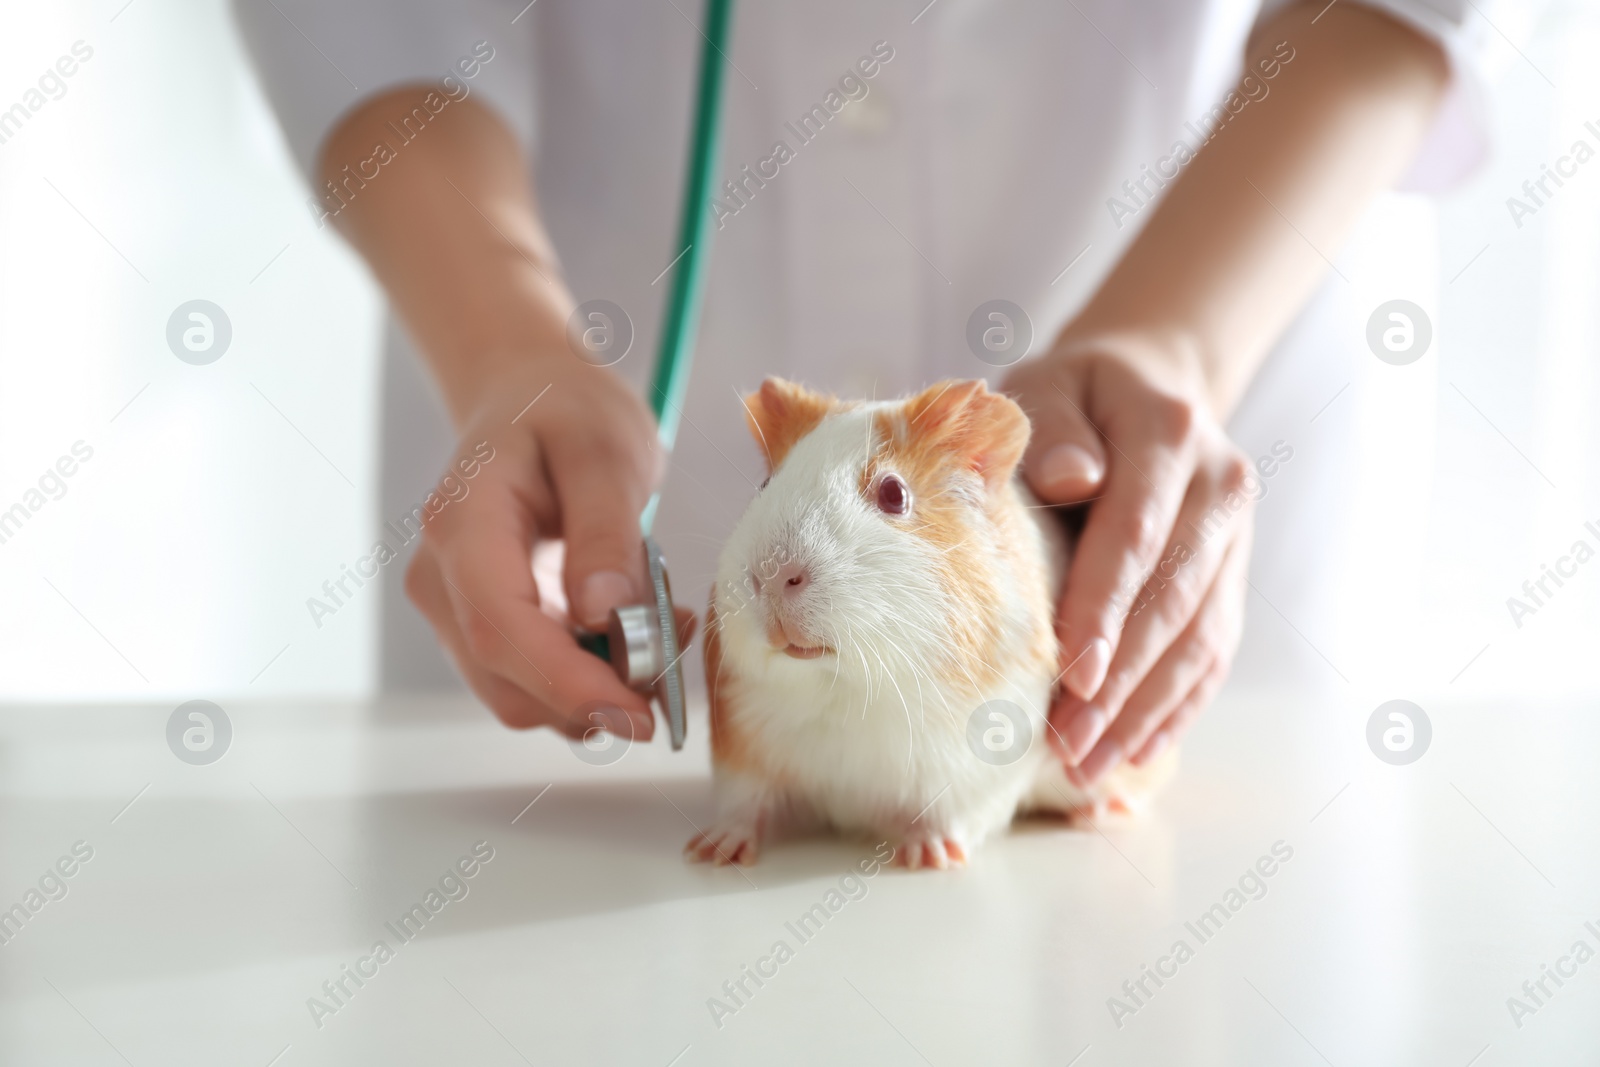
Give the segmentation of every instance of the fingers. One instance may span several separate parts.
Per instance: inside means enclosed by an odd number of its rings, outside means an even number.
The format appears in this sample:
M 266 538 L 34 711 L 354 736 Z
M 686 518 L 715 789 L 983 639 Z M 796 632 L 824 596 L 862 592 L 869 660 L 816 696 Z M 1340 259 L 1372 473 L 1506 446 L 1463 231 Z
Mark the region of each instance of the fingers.
M 520 730 L 549 724 L 563 729 L 566 725 L 549 709 L 516 687 L 478 666 L 467 652 L 465 640 L 455 620 L 449 594 L 431 550 L 425 543 L 414 557 L 406 572 L 405 587 L 409 598 L 434 628 L 438 638 L 473 693 L 507 725 Z
M 1051 381 L 1049 390 L 1039 395 L 1039 408 L 1029 412 L 1033 430 L 1023 464 L 1023 474 L 1030 489 L 1043 503 L 1064 504 L 1080 501 L 1098 491 L 1106 472 L 1104 449 L 1099 433 L 1082 411 L 1083 398 L 1071 394 L 1081 389 L 1081 380 L 1075 377 L 1059 383 Z
M 1218 450 L 1196 468 L 1164 551 L 1131 610 L 1104 681 L 1094 698 L 1074 708 L 1069 700 L 1060 726 L 1070 762 L 1081 761 L 1100 740 L 1102 733 L 1125 712 L 1124 703 L 1191 624 L 1210 590 L 1242 524 L 1248 521 L 1251 500 L 1245 491 L 1250 482 L 1251 468 L 1243 457 L 1230 448 Z M 1187 680 L 1179 697 L 1191 687 L 1194 679 Z
M 1069 571 L 1058 619 L 1065 671 L 1062 679 L 1068 692 L 1086 701 L 1096 695 L 1112 662 L 1131 597 L 1127 592 L 1141 589 L 1156 566 L 1190 481 L 1193 459 L 1192 434 L 1197 413 L 1189 402 L 1147 391 L 1137 396 L 1138 417 L 1121 415 L 1104 426 L 1110 446 L 1103 496 L 1092 506 Z
M 1092 784 L 1128 757 L 1143 752 L 1158 731 L 1197 690 L 1208 701 L 1210 697 L 1201 684 L 1215 675 L 1212 693 L 1225 677 L 1242 625 L 1244 573 L 1248 542 L 1235 541 L 1227 550 L 1222 565 L 1193 618 L 1137 686 L 1078 769 L 1083 780 Z
M 1219 661 L 1207 643 L 1187 633 L 1160 661 L 1105 733 L 1077 767 L 1080 778 L 1087 784 L 1093 784 L 1130 754 L 1141 749 L 1155 729 Z
M 649 600 L 649 588 L 643 564 L 640 518 L 655 483 L 656 456 L 635 445 L 635 435 L 596 432 L 581 439 L 551 438 L 546 462 L 560 503 L 562 530 L 566 543 L 565 582 L 569 604 L 578 623 L 591 630 L 604 630 L 611 609 Z
M 1228 665 L 1220 663 L 1207 673 L 1190 693 L 1148 740 L 1143 747 L 1132 756 L 1130 762 L 1137 766 L 1144 766 L 1180 740 L 1194 720 L 1212 701 L 1228 676 Z
M 513 684 L 553 712 L 570 729 L 587 729 L 586 709 L 600 702 L 618 707 L 630 716 L 635 739 L 648 739 L 654 727 L 647 698 L 621 684 L 610 665 L 580 648 L 564 626 L 541 609 L 530 560 L 534 534 L 507 484 L 485 484 L 459 505 L 443 512 L 425 528 L 467 657 L 477 666 Z

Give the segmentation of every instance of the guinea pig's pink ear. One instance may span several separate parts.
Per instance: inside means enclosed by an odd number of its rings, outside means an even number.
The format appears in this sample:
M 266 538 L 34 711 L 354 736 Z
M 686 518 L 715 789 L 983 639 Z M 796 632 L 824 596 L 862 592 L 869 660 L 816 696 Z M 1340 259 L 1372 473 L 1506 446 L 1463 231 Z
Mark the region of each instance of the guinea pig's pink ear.
M 749 394 L 743 398 L 749 426 L 767 461 L 767 473 L 775 471 L 794 444 L 816 427 L 839 403 L 832 397 L 815 393 L 798 384 L 774 377 L 767 377 L 757 392 Z
M 1018 404 L 1006 395 L 990 392 L 983 380 L 948 381 L 935 384 L 906 403 L 907 432 L 914 447 L 941 450 L 980 474 L 992 492 L 1010 480 L 1026 448 L 1032 430 L 1028 418 Z

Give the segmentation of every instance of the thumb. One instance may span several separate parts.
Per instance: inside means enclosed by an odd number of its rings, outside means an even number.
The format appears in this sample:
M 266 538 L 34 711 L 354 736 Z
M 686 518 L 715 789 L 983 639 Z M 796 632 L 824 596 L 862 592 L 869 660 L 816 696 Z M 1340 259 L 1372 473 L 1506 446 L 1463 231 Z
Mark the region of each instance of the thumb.
M 1059 385 L 1045 397 L 1042 407 L 1031 413 L 1033 430 L 1023 463 L 1023 475 L 1029 487 L 1042 502 L 1049 504 L 1070 504 L 1094 495 L 1100 488 L 1106 469 L 1105 453 L 1100 435 L 1082 408 L 1083 399 L 1064 393 Z
M 551 475 L 560 503 L 565 554 L 564 582 L 572 617 L 584 628 L 603 631 L 612 608 L 647 601 L 649 585 L 644 572 L 640 516 L 651 492 L 650 479 L 643 466 L 624 454 L 622 447 L 595 446 L 591 444 L 550 454 Z

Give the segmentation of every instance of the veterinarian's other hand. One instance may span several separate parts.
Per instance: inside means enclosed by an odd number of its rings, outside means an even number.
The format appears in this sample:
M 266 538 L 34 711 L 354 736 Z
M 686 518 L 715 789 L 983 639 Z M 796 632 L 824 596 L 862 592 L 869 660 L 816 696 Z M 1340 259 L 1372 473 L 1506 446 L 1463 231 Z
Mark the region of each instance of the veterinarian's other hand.
M 1024 476 L 1040 500 L 1057 505 L 1088 501 L 1087 522 L 1075 550 L 1058 613 L 1063 679 L 1049 718 L 1072 778 L 1090 783 L 1126 759 L 1142 764 L 1168 746 L 1208 703 L 1228 673 L 1241 628 L 1253 505 L 1260 486 L 1246 457 L 1229 441 L 1211 412 L 1198 366 L 1174 349 L 1123 337 L 1057 351 L 1018 366 L 1005 384 L 1032 418 L 1034 435 L 1024 462 Z

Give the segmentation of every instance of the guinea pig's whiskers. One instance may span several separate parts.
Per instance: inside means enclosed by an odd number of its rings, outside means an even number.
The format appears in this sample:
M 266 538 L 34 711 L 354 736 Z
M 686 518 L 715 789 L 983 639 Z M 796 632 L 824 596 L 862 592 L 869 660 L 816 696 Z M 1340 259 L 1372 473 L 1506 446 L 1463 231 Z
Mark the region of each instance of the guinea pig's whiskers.
M 918 695 L 919 716 L 921 720 L 922 728 L 926 734 L 927 728 L 927 699 L 923 692 L 921 683 L 925 672 L 917 666 L 915 662 L 905 649 L 896 644 L 895 649 L 905 661 L 917 685 Z M 933 686 L 933 679 L 929 677 L 930 686 Z M 933 688 L 937 693 L 937 687 Z
M 879 638 L 878 644 L 887 646 L 904 661 L 917 688 L 919 716 L 922 722 L 922 728 L 926 732 L 926 699 L 923 694 L 921 682 L 925 672 L 919 667 L 903 645 L 882 627 L 872 623 L 864 624 L 874 637 Z M 886 662 L 879 656 L 879 662 L 883 667 L 885 674 L 901 697 L 902 705 L 906 704 L 904 692 L 893 678 L 893 673 Z M 918 627 L 913 624 L 913 629 L 924 632 L 926 628 Z M 929 680 L 931 686 L 933 681 L 930 675 Z M 911 726 L 908 713 L 908 727 Z
M 909 704 L 887 664 L 875 648 L 872 654 L 882 669 L 884 678 L 899 696 L 908 731 L 908 740 L 905 769 L 908 774 L 912 768 L 916 731 L 911 717 Z M 862 716 L 864 721 L 870 702 L 870 698 L 863 706 Z M 883 636 L 880 630 L 869 625 L 875 635 Z
M 854 628 L 846 621 L 846 628 L 838 652 L 835 676 L 835 682 L 841 672 L 846 653 L 859 654 L 858 643 L 854 633 Z
M 846 630 L 843 641 L 839 642 L 841 647 L 835 651 L 835 671 L 827 695 L 831 696 L 837 684 L 843 660 L 843 645 L 846 641 L 853 642 L 853 637 L 851 637 L 849 624 L 846 622 Z
M 932 676 L 925 667 L 919 667 L 908 651 L 903 648 L 896 646 L 898 650 L 918 681 L 919 693 L 919 702 L 922 708 L 924 723 L 926 728 L 926 701 L 921 694 L 921 678 L 927 677 L 931 689 L 936 693 L 940 694 L 942 703 L 948 708 L 948 697 L 944 696 Z M 920 631 L 929 632 L 927 627 L 915 627 Z
M 968 657 L 975 660 L 984 667 L 995 673 L 1002 673 L 996 665 L 982 658 L 972 651 L 963 649 Z M 956 666 L 967 678 L 972 685 L 975 692 L 981 693 L 982 689 L 967 668 L 966 664 L 957 659 Z M 1031 712 L 1039 715 L 1039 709 L 1022 691 L 1018 690 L 1013 694 L 1027 704 Z
M 1023 505 L 1024 510 L 1056 510 L 1066 507 L 1074 507 L 1092 502 L 1103 498 L 1107 494 L 1102 494 L 1091 497 L 1076 499 L 1067 505 L 1047 504 Z
M 911 720 L 909 704 L 903 692 L 894 678 L 893 673 L 875 649 L 873 653 L 883 671 L 884 678 L 899 696 L 908 729 L 907 766 L 909 770 L 912 750 L 911 746 L 915 737 L 915 727 Z
M 915 727 L 911 719 L 908 707 L 903 710 L 908 730 L 908 737 L 905 766 L 905 771 L 908 778 L 912 768 L 915 743 Z
M 835 671 L 828 690 L 828 695 L 831 696 L 837 684 L 843 657 L 836 653 L 835 658 Z
M 927 730 L 926 717 L 926 699 L 923 693 L 921 684 L 923 672 L 919 669 L 903 647 L 895 643 L 894 648 L 906 663 L 911 672 L 911 676 L 917 687 L 918 707 L 923 729 Z
M 902 705 L 906 707 L 909 715 L 909 705 L 905 698 L 904 694 L 895 680 L 893 674 L 879 652 L 874 647 L 873 655 L 882 669 L 884 678 L 900 698 Z
M 862 664 L 862 673 L 865 681 L 864 690 L 864 697 L 861 718 L 865 720 L 872 701 L 872 675 L 871 666 L 867 659 L 866 654 L 859 642 L 853 642 L 856 652 L 860 656 Z

